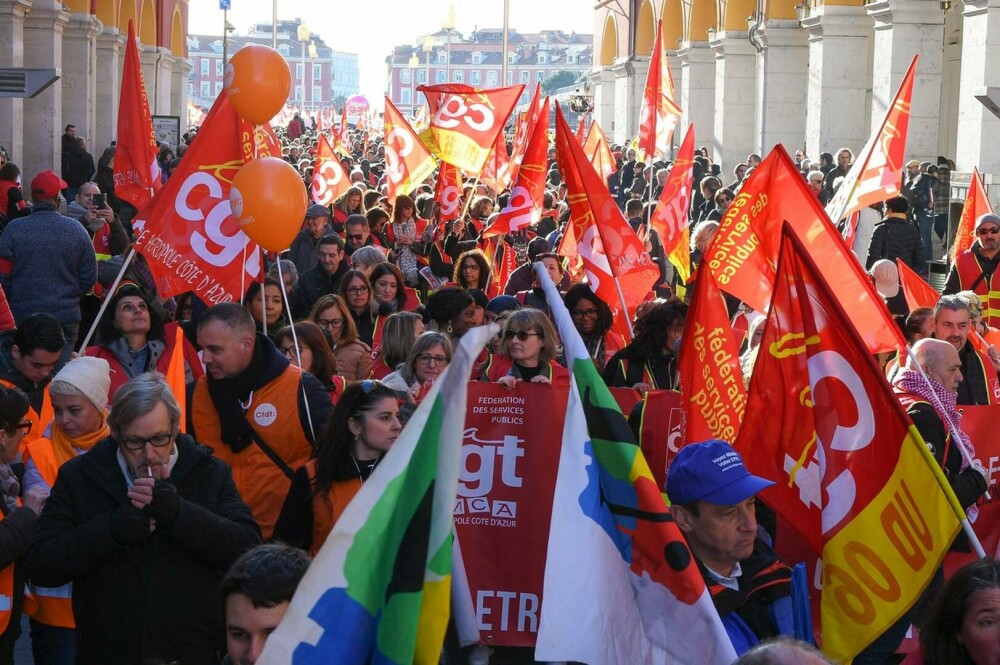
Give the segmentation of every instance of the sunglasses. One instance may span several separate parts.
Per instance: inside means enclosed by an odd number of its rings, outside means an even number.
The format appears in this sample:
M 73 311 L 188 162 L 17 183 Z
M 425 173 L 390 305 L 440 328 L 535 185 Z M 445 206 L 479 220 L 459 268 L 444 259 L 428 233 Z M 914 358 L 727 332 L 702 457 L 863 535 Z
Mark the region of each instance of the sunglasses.
M 981 228 L 976 231 L 976 234 L 980 236 L 991 235 L 995 235 L 1000 234 L 1000 227 L 991 227 L 989 228 Z
M 502 337 L 507 340 L 516 337 L 519 341 L 524 342 L 531 336 L 541 337 L 540 333 L 524 331 L 524 330 L 519 331 L 505 330 Z
M 31 421 L 23 421 L 16 426 L 16 430 L 17 429 L 21 430 L 22 434 L 26 436 L 30 434 L 33 424 Z

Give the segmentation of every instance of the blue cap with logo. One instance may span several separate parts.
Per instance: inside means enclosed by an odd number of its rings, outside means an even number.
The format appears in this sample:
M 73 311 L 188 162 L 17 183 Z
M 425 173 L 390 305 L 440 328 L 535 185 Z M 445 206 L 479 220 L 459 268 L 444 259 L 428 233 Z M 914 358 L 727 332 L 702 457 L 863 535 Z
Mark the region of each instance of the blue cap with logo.
M 683 446 L 670 466 L 664 487 L 672 504 L 684 504 L 699 500 L 720 505 L 734 505 L 746 500 L 775 483 L 749 473 L 739 453 L 723 440 L 710 440 Z

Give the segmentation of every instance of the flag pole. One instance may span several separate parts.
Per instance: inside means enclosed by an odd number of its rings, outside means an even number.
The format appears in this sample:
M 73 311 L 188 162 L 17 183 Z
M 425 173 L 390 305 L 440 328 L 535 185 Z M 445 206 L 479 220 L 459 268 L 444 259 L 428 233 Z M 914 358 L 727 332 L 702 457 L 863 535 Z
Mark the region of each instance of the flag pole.
M 101 319 L 106 311 L 113 296 L 122 280 L 124 275 L 135 255 L 135 249 L 133 245 L 126 257 L 120 270 L 108 291 L 89 330 L 83 340 L 78 350 L 79 355 L 85 355 L 85 349 L 95 333 Z

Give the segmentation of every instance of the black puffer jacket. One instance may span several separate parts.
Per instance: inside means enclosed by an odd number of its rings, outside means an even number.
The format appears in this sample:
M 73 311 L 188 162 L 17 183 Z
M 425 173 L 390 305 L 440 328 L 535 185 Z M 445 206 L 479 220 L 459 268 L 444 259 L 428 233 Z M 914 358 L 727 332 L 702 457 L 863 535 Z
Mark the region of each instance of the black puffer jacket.
M 881 259 L 893 261 L 900 259 L 909 267 L 920 274 L 926 274 L 926 267 L 923 247 L 921 242 L 919 230 L 911 223 L 903 217 L 888 216 L 875 225 L 868 250 L 868 256 L 866 268 L 870 270 L 874 263 Z
M 101 441 L 87 454 L 74 458 L 62 466 L 39 521 L 27 556 L 29 577 L 38 585 L 54 587 L 73 581 L 73 609 L 77 625 L 78 665 L 134 664 L 153 659 L 166 662 L 178 661 L 190 665 L 216 665 L 224 652 L 224 629 L 220 581 L 232 563 L 243 552 L 261 542 L 261 531 L 238 493 L 228 465 L 211 455 L 211 451 L 184 434 L 177 439 L 178 458 L 168 479 L 181 499 L 175 522 L 168 526 L 160 525 L 136 544 L 122 545 L 111 530 L 118 512 L 136 511 L 127 498 L 125 477 L 117 459 L 117 443 L 110 437 Z

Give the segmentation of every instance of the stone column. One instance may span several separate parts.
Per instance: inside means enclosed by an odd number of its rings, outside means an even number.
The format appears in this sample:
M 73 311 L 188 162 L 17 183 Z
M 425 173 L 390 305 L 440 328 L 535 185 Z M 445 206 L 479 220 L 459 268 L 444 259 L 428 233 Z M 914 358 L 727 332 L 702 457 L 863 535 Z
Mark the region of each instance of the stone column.
M 61 84 L 63 91 L 63 111 L 64 125 L 70 123 L 77 126 L 78 136 L 85 137 L 88 142 L 88 150 L 97 156 L 108 145 L 97 142 L 95 136 L 96 120 L 95 109 L 96 105 L 97 65 L 95 36 L 104 28 L 101 22 L 92 15 L 83 13 L 72 13 L 63 35 L 63 64 Z
M 51 169 L 59 173 L 61 169 L 61 137 L 64 132 L 63 97 L 63 85 L 57 82 L 33 98 L 24 100 L 24 118 L 29 119 L 24 124 L 24 142 L 21 169 L 24 181 L 28 182 L 40 171 Z M 31 66 L 39 68 L 56 68 L 58 76 L 62 74 L 63 55 L 62 51 L 63 33 L 71 15 L 62 9 L 61 3 L 53 0 L 35 2 L 24 21 L 24 53 L 29 54 Z
M 765 21 L 763 30 L 759 34 L 765 50 L 756 57 L 758 87 L 756 93 L 756 153 L 763 155 L 770 151 L 776 144 L 782 144 L 791 155 L 805 145 L 807 109 L 806 99 L 802 92 L 808 88 L 808 61 L 809 57 L 807 33 L 800 28 L 796 20 L 772 20 Z M 809 155 L 815 159 L 819 155 Z
M 1000 103 L 1000 69 L 994 66 L 995 54 L 1000 52 L 1000 0 L 966 0 L 964 4 L 962 46 L 961 78 L 956 163 L 959 170 L 970 171 L 976 165 L 982 173 L 1000 173 L 1000 152 L 996 148 L 996 141 L 1000 133 L 1000 119 L 974 96 L 987 92 L 987 88 L 993 88 L 995 100 Z
M 714 130 L 716 141 L 713 160 L 722 167 L 724 177 L 728 177 L 735 165 L 743 160 L 754 148 L 755 78 L 756 73 L 755 50 L 748 40 L 746 32 L 725 31 L 720 33 L 710 44 L 715 54 L 715 101 Z
M 117 136 L 117 120 L 120 96 L 121 73 L 123 65 L 123 47 L 126 36 L 117 27 L 106 27 L 96 37 L 96 59 L 97 63 L 95 124 L 94 139 L 98 146 L 108 146 Z
M 914 55 L 919 55 L 913 86 L 907 144 L 907 158 L 934 161 L 938 152 L 938 132 L 942 75 L 942 51 L 944 28 L 944 15 L 937 0 L 881 0 L 866 5 L 867 12 L 875 20 L 874 39 L 872 104 L 871 125 L 873 130 L 879 126 Z
M 189 60 L 175 55 L 171 71 L 171 93 L 169 113 L 180 117 L 181 134 L 187 131 L 187 110 L 189 75 L 193 68 Z
M 154 45 L 139 44 L 139 58 L 151 114 L 159 114 L 156 103 L 159 66 L 158 64 L 161 56 L 158 48 Z
M 589 78 L 594 90 L 594 118 L 600 125 L 610 141 L 617 142 L 615 116 L 615 93 L 614 74 L 610 67 L 603 67 L 590 73 Z
M 614 122 L 615 132 L 615 141 L 621 143 L 631 140 L 638 130 L 638 123 L 642 100 L 649 64 L 649 58 L 634 58 L 630 57 L 616 64 L 611 68 L 615 76 Z
M 0 0 L 0 67 L 24 67 L 24 25 L 25 17 L 31 6 L 30 0 Z M 0 98 L 0 144 L 7 150 L 10 157 L 23 171 L 23 147 L 24 143 L 23 128 L 23 98 Z M 23 175 L 23 180 L 28 181 L 27 176 Z
M 680 125 L 684 132 L 689 124 L 694 124 L 696 147 L 703 145 L 718 145 L 714 135 L 715 121 L 715 71 L 716 61 L 708 42 L 703 41 L 693 42 L 687 41 L 681 43 L 677 53 L 681 63 L 680 107 L 683 113 Z
M 806 145 L 808 154 L 814 158 L 824 151 L 835 153 L 844 146 L 856 153 L 863 147 L 870 134 L 870 104 L 872 37 L 872 21 L 861 6 L 822 5 L 812 9 L 812 15 L 803 21 L 803 25 L 809 32 L 809 70 L 807 100 Z
M 674 96 L 678 106 L 681 106 L 681 82 L 682 64 L 680 59 L 676 50 L 667 50 L 667 61 L 674 84 Z M 686 128 L 679 119 L 672 136 L 668 150 L 669 159 L 672 161 L 675 157 L 678 150 L 683 139 Z
M 173 66 L 175 60 L 169 49 L 164 47 L 158 47 L 159 56 L 156 69 L 156 82 L 155 93 L 151 89 L 151 111 L 155 107 L 153 113 L 169 115 L 171 110 L 172 98 Z M 155 105 L 152 98 L 155 94 Z

